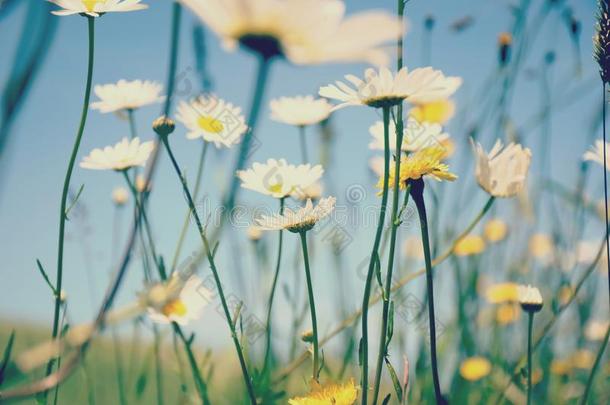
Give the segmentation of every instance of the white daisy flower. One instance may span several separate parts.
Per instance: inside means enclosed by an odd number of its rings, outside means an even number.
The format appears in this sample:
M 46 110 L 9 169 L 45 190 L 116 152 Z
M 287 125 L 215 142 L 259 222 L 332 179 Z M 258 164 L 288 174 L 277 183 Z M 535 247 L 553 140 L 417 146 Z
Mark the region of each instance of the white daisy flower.
M 333 211 L 336 200 L 334 197 L 327 197 L 320 200 L 318 204 L 314 207 L 311 199 L 307 200 L 306 205 L 296 211 L 286 208 L 283 214 L 274 214 L 270 216 L 263 215 L 256 221 L 260 229 L 268 231 L 279 230 L 285 229 L 295 233 L 304 232 L 312 229 L 314 225 Z
M 522 307 L 526 311 L 537 312 L 541 310 L 543 306 L 543 299 L 539 289 L 530 285 L 519 285 L 517 288 L 518 300 Z
M 95 85 L 94 92 L 100 100 L 92 103 L 91 107 L 98 110 L 102 113 L 118 112 L 126 110 L 134 110 L 146 105 L 163 102 L 166 97 L 159 95 L 163 87 L 159 82 L 137 80 L 133 81 L 120 80 L 115 84 Z
M 135 138 L 131 141 L 125 137 L 118 143 L 114 147 L 108 146 L 103 149 L 97 148 L 91 151 L 89 155 L 84 157 L 80 165 L 81 168 L 97 170 L 114 170 L 119 171 L 126 170 L 135 166 L 144 166 L 151 153 L 155 147 L 155 143 L 151 141 L 141 143 L 139 138 Z
M 602 139 L 595 141 L 595 145 L 590 148 L 590 150 L 586 151 L 583 156 L 583 160 L 588 161 L 593 161 L 598 163 L 603 166 L 604 164 L 604 143 Z M 606 170 L 610 170 L 610 156 L 606 155 Z M 606 141 L 606 150 L 609 151 L 610 149 L 610 143 Z
M 331 112 L 333 106 L 325 99 L 316 99 L 312 96 L 298 96 L 294 97 L 283 97 L 270 101 L 271 119 L 276 121 L 295 126 L 304 126 L 316 124 L 328 118 Z
M 155 299 L 149 302 L 148 315 L 152 321 L 158 323 L 166 323 L 175 322 L 181 325 L 185 325 L 194 320 L 199 318 L 204 307 L 213 300 L 213 295 L 211 291 L 205 287 L 203 282 L 198 276 L 191 276 L 180 288 L 176 288 L 167 284 L 159 284 L 155 285 L 149 289 L 148 296 Z
M 498 139 L 490 152 L 487 154 L 479 143 L 476 144 L 471 140 L 475 154 L 477 159 L 475 173 L 478 183 L 486 192 L 495 197 L 511 197 L 516 195 L 524 188 L 531 159 L 531 151 L 527 148 L 523 148 L 520 144 L 510 143 L 504 150 L 502 142 Z
M 426 147 L 437 145 L 442 145 L 450 139 L 448 134 L 444 132 L 442 126 L 438 124 L 426 122 L 420 123 L 413 118 L 409 118 L 404 129 L 401 151 L 413 152 Z M 373 138 L 368 147 L 373 150 L 384 150 L 384 127 L 382 121 L 378 121 L 370 127 L 369 131 Z M 392 120 L 389 127 L 390 143 L 390 150 L 396 150 L 396 126 Z
M 301 190 L 305 190 L 320 179 L 323 173 L 323 169 L 321 165 L 316 165 L 304 164 L 296 166 L 289 164 L 283 159 L 278 160 L 270 159 L 265 163 L 254 163 L 252 168 L 237 172 L 237 176 L 242 180 L 241 187 L 277 198 L 284 198 L 292 194 Z
M 296 64 L 316 64 L 332 62 L 368 62 L 378 65 L 387 64 L 389 60 L 387 49 L 383 45 L 398 38 L 404 32 L 402 22 L 395 16 L 383 11 L 367 11 L 345 18 L 345 4 L 338 0 L 179 0 L 190 9 L 221 38 L 225 47 L 232 50 L 239 44 L 268 58 L 277 56 L 284 57 Z
M 208 142 L 213 142 L 218 149 L 223 146 L 228 148 L 240 142 L 242 136 L 248 129 L 240 108 L 235 106 L 221 99 L 211 96 L 201 96 L 189 102 L 182 101 L 177 108 L 176 118 L 186 126 L 189 131 L 187 134 L 187 139 L 193 139 L 202 138 Z
M 93 17 L 98 17 L 105 13 L 112 12 L 126 12 L 147 9 L 148 5 L 139 3 L 143 0 L 47 0 L 62 8 L 60 10 L 52 11 L 52 14 L 63 16 L 78 14 L 84 14 Z
M 353 87 L 343 82 L 337 81 L 335 85 L 331 84 L 320 88 L 319 95 L 341 101 L 340 105 L 335 106 L 334 110 L 350 106 L 364 105 L 376 108 L 393 106 L 405 101 L 418 104 L 447 99 L 461 86 L 462 79 L 458 77 L 445 77 L 443 73 L 430 67 L 418 68 L 410 72 L 404 66 L 395 76 L 388 68 L 380 68 L 378 72 L 374 69 L 366 69 L 363 80 L 353 75 L 345 75 L 346 79 Z

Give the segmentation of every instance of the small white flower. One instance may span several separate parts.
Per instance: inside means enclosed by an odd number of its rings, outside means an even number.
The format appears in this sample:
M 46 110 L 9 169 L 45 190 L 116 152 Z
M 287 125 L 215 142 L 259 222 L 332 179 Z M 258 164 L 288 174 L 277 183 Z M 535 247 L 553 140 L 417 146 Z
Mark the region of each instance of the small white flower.
M 323 173 L 323 169 L 321 165 L 312 166 L 309 164 L 295 166 L 289 164 L 283 159 L 278 160 L 270 159 L 265 163 L 254 163 L 252 168 L 237 172 L 237 176 L 242 180 L 241 187 L 277 198 L 283 198 L 300 191 L 306 189 L 320 179 Z
M 223 146 L 228 148 L 240 142 L 242 136 L 248 129 L 240 108 L 213 96 L 201 96 L 187 103 L 183 101 L 178 105 L 176 118 L 186 126 L 189 131 L 187 134 L 187 139 L 193 139 L 202 138 L 208 142 L 213 142 L 217 148 Z
M 155 147 L 155 143 L 151 141 L 141 143 L 137 137 L 130 141 L 125 137 L 118 143 L 114 147 L 108 146 L 103 149 L 96 148 L 87 156 L 85 156 L 79 166 L 86 169 L 101 170 L 113 170 L 120 171 L 128 169 L 135 166 L 144 166 L 148 158 Z
M 133 81 L 120 80 L 115 84 L 95 85 L 94 92 L 100 100 L 92 103 L 91 107 L 98 110 L 102 113 L 118 112 L 126 110 L 134 110 L 143 106 L 161 102 L 165 100 L 165 97 L 160 95 L 163 87 L 159 82 L 137 80 Z
M 203 309 L 212 299 L 212 292 L 205 287 L 201 279 L 196 276 L 191 276 L 187 281 L 177 287 L 172 285 L 173 280 L 166 284 L 158 284 L 152 287 L 149 291 L 149 296 L 154 296 L 154 300 L 149 303 L 148 310 L 148 314 L 151 320 L 158 323 L 166 323 L 175 322 L 181 325 L 185 325 L 190 321 L 198 319 Z
M 367 62 L 379 65 L 389 62 L 388 51 L 383 45 L 398 38 L 404 31 L 402 22 L 395 16 L 383 11 L 367 11 L 345 18 L 345 4 L 338 0 L 179 0 L 190 9 L 221 38 L 225 48 L 232 50 L 239 44 L 268 58 L 275 57 L 283 57 L 296 64 L 318 64 L 332 62 Z
M 256 221 L 260 228 L 267 231 L 280 230 L 285 229 L 295 233 L 308 231 L 319 221 L 330 214 L 334 208 L 336 200 L 334 197 L 327 197 L 320 200 L 318 204 L 314 207 L 311 199 L 307 200 L 306 205 L 296 211 L 286 208 L 283 214 L 274 214 L 270 216 L 264 215 Z
M 438 124 L 425 122 L 421 123 L 410 117 L 406 123 L 403 134 L 402 151 L 413 152 L 426 147 L 437 145 L 441 145 L 450 139 L 448 133 L 443 132 L 442 126 Z M 384 127 L 382 121 L 378 121 L 370 127 L 369 131 L 373 138 L 368 147 L 373 150 L 384 150 Z M 389 128 L 389 142 L 391 151 L 396 149 L 396 125 L 391 121 Z
M 443 73 L 430 67 L 418 68 L 410 72 L 405 66 L 395 76 L 388 68 L 380 68 L 378 72 L 374 69 L 366 69 L 363 80 L 353 75 L 346 75 L 345 78 L 352 86 L 338 80 L 335 85 L 331 84 L 320 88 L 319 93 L 322 96 L 342 102 L 334 108 L 335 110 L 349 106 L 367 105 L 376 108 L 393 106 L 405 101 L 413 103 L 424 103 L 446 99 L 452 95 L 460 86 L 462 82 L 461 78 L 455 77 L 445 77 Z
M 85 14 L 92 17 L 98 17 L 105 13 L 112 12 L 126 12 L 140 10 L 148 8 L 148 5 L 140 4 L 141 0 L 47 0 L 62 8 L 60 10 L 52 11 L 52 14 L 63 16 L 78 14 Z
M 604 164 L 604 143 L 602 139 L 595 141 L 595 145 L 590 148 L 590 150 L 586 151 L 583 156 L 583 160 L 588 161 L 593 161 L 598 163 L 603 166 Z M 606 155 L 606 170 L 610 170 L 610 156 Z M 610 149 L 610 143 L 606 141 L 606 154 Z
M 519 285 L 517 290 L 519 302 L 525 311 L 537 312 L 541 310 L 543 305 L 543 299 L 539 289 L 530 285 Z
M 112 200 L 114 204 L 118 206 L 122 206 L 126 204 L 128 202 L 129 198 L 129 192 L 126 188 L 122 187 L 116 187 L 112 192 Z
M 304 126 L 316 124 L 328 118 L 331 112 L 333 106 L 325 99 L 316 99 L 312 96 L 297 96 L 295 97 L 282 97 L 278 99 L 271 100 L 270 104 L 271 114 L 271 118 L 276 121 L 295 126 Z
M 531 159 L 531 151 L 527 148 L 523 148 L 520 144 L 510 143 L 504 150 L 502 142 L 498 139 L 490 152 L 486 153 L 480 143 L 476 143 L 470 139 L 477 159 L 475 173 L 478 183 L 486 192 L 495 197 L 512 197 L 519 193 L 524 188 Z

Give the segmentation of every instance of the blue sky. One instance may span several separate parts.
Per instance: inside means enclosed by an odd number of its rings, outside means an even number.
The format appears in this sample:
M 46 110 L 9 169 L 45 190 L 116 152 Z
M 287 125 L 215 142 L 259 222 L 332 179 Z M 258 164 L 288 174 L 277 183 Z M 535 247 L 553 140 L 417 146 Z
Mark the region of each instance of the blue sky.
M 38 257 L 54 278 L 56 254 L 58 211 L 63 176 L 79 117 L 85 76 L 87 40 L 85 19 L 75 16 L 61 18 L 59 29 L 46 62 L 13 129 L 0 203 L 0 241 L 2 260 L 0 291 L 0 317 L 50 323 L 53 299 L 36 269 L 35 261 Z M 432 65 L 450 75 L 463 76 L 464 85 L 456 98 L 459 112 L 483 109 L 477 96 L 496 65 L 496 35 L 511 26 L 510 2 L 482 0 L 412 0 L 405 10 L 411 25 L 405 43 L 407 67 L 422 66 L 422 20 L 431 13 L 436 19 L 431 56 Z M 111 190 L 122 182 L 116 174 L 76 169 L 72 183 L 74 189 L 85 183 L 82 199 L 87 211 L 85 238 L 76 222 L 69 223 L 65 267 L 65 288 L 71 300 L 70 315 L 77 320 L 88 319 L 108 278 L 114 210 L 110 200 Z M 150 9 L 140 12 L 107 15 L 97 20 L 94 83 L 107 83 L 125 79 L 145 79 L 165 82 L 169 37 L 171 4 L 167 1 L 149 1 Z M 518 84 L 512 108 L 515 123 L 524 123 L 540 106 L 540 86 L 536 76 L 546 51 L 558 51 L 551 78 L 554 95 L 596 79 L 596 68 L 591 57 L 595 2 L 575 0 L 568 2 L 583 25 L 581 39 L 583 78 L 575 78 L 570 39 L 558 13 L 554 12 L 544 26 L 525 65 L 527 72 Z M 369 188 L 374 183 L 365 165 L 370 156 L 368 128 L 379 117 L 370 109 L 347 109 L 337 114 L 333 122 L 338 134 L 331 175 L 340 201 L 349 184 L 362 184 Z M 581 101 L 553 116 L 551 160 L 553 177 L 569 185 L 578 166 L 580 154 L 586 149 L 591 119 L 599 101 L 598 86 L 590 86 Z M 226 53 L 212 33 L 208 33 L 209 65 L 216 94 L 247 110 L 254 72 L 254 58 L 243 52 Z M 167 160 L 163 157 L 155 183 L 150 211 L 161 252 L 171 258 L 185 210 L 181 191 Z M 341 78 L 345 73 L 361 74 L 365 65 L 328 65 L 313 67 L 297 67 L 281 62 L 274 65 L 266 99 L 286 95 L 315 94 L 320 86 Z M 300 161 L 295 130 L 270 120 L 266 102 L 256 136 L 263 142 L 251 160 L 282 157 L 294 162 Z M 91 110 L 79 156 L 83 156 L 93 148 L 113 143 L 129 133 L 126 122 Z M 224 243 L 220 266 L 227 284 L 238 290 L 237 280 L 252 283 L 251 251 L 242 237 L 237 248 Z M 209 155 L 204 188 L 214 202 L 229 178 L 234 155 L 225 152 Z M 25 14 L 22 3 L 0 22 L 0 55 L 12 55 Z M 194 82 L 191 31 L 196 18 L 185 11 L 178 71 Z M 172 139 L 177 156 L 189 174 L 196 168 L 199 145 L 187 140 L 181 127 Z M 142 138 L 153 139 L 149 126 L 160 110 L 155 105 L 137 112 L 138 129 Z M 345 253 L 352 268 L 359 260 L 358 252 L 369 245 L 370 229 L 363 229 Z M 333 291 L 332 277 L 326 272 L 332 265 L 323 252 L 317 260 L 321 293 Z M 373 7 L 393 10 L 394 1 L 348 1 L 348 14 Z M 126 302 L 141 284 L 140 266 L 135 264 L 119 302 Z M 474 26 L 455 35 L 448 26 L 460 17 L 474 16 Z M 466 136 L 458 115 L 447 129 L 461 145 Z M 4 82 L 12 63 L 11 56 L 0 58 L 0 82 Z M 245 201 L 274 205 L 244 190 L 241 195 Z M 98 296 L 91 297 L 86 272 L 92 273 Z M 244 266 L 236 265 L 229 250 L 238 249 Z M 318 137 L 311 131 L 309 139 L 310 154 L 314 153 Z M 197 240 L 190 234 L 185 252 L 197 248 Z M 472 202 L 478 208 L 485 196 L 477 191 Z M 460 173 L 465 184 L 473 184 L 471 172 Z M 356 278 L 353 295 L 360 296 L 362 283 Z M 536 150 L 536 138 L 533 134 L 524 142 Z M 372 187 L 367 195 L 367 203 L 376 203 Z M 89 253 L 89 260 L 84 259 L 83 244 Z M 263 308 L 252 309 L 262 317 Z M 275 238 L 269 238 L 270 247 L 274 248 Z M 124 212 L 123 221 L 126 226 L 128 215 Z M 534 1 L 536 10 L 543 1 Z

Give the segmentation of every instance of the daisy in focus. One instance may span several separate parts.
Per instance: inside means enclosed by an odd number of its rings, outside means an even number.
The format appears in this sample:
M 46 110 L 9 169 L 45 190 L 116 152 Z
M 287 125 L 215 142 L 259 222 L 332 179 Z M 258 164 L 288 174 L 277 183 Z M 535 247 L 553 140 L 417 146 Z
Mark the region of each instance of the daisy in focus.
M 91 107 L 98 110 L 102 113 L 118 112 L 129 110 L 134 110 L 147 105 L 163 102 L 165 100 L 165 96 L 160 95 L 163 87 L 159 82 L 137 80 L 133 81 L 120 80 L 115 84 L 98 85 L 94 87 L 94 92 L 100 100 L 92 103 Z
M 248 129 L 240 108 L 221 99 L 211 96 L 201 96 L 189 102 L 182 101 L 178 106 L 176 117 L 178 121 L 182 122 L 188 129 L 187 138 L 192 139 L 202 138 L 207 142 L 212 142 L 217 148 L 224 147 L 228 148 L 240 142 L 242 136 Z
M 274 214 L 270 216 L 264 215 L 256 221 L 261 230 L 269 231 L 286 229 L 294 233 L 298 233 L 305 232 L 313 228 L 316 223 L 330 214 L 334 210 L 336 199 L 333 197 L 321 198 L 315 208 L 311 200 L 307 200 L 306 206 L 294 211 L 286 207 L 284 214 Z
M 144 166 L 155 147 L 155 143 L 151 141 L 141 143 L 139 138 L 135 138 L 131 141 L 126 137 L 114 146 L 108 146 L 102 149 L 97 148 L 91 151 L 89 155 L 83 158 L 80 164 L 81 168 L 96 170 L 108 170 L 123 171 L 136 166 Z
M 519 302 L 523 310 L 527 312 L 537 312 L 541 310 L 543 306 L 543 299 L 539 289 L 530 285 L 520 285 L 518 288 L 518 292 Z
M 596 141 L 594 146 L 591 147 L 588 151 L 583 154 L 583 160 L 588 161 L 593 161 L 603 166 L 604 164 L 604 143 L 601 139 Z M 610 170 L 610 162 L 608 156 L 606 156 L 606 170 Z M 606 150 L 610 150 L 610 143 L 606 142 Z
M 502 197 L 506 198 L 514 196 L 523 190 L 526 181 L 531 159 L 531 151 L 527 148 L 523 148 L 520 144 L 511 143 L 504 149 L 501 140 L 497 140 L 494 146 L 489 153 L 485 152 L 480 143 L 475 144 L 471 139 L 472 145 L 477 159 L 475 173 L 478 183 L 486 192 L 495 197 Z
M 398 38 L 403 32 L 403 24 L 398 18 L 384 11 L 369 11 L 345 17 L 345 3 L 338 0 L 179 0 L 192 11 L 213 31 L 220 37 L 226 49 L 233 50 L 240 45 L 269 59 L 275 57 L 283 57 L 297 65 L 318 64 L 332 62 L 367 62 L 378 65 L 386 64 L 389 60 L 384 44 Z
M 52 14 L 60 16 L 65 16 L 77 14 L 84 14 L 91 17 L 98 17 L 105 13 L 112 12 L 126 12 L 147 9 L 149 5 L 141 4 L 141 0 L 48 0 L 51 2 L 62 8 L 60 10 L 52 11 Z
M 353 86 L 337 81 L 336 85 L 332 84 L 320 88 L 319 92 L 321 96 L 340 101 L 338 105 L 334 107 L 335 110 L 349 106 L 356 106 L 360 105 L 378 108 L 388 108 L 399 104 L 404 101 L 416 104 L 436 101 L 446 99 L 452 95 L 461 85 L 462 79 L 458 77 L 446 77 L 441 71 L 428 67 L 415 69 L 410 72 L 405 66 L 395 76 L 388 68 L 372 69 L 366 69 L 363 80 L 353 75 L 345 75 L 346 80 Z
M 270 104 L 271 114 L 271 118 L 275 121 L 295 126 L 304 126 L 316 124 L 328 118 L 331 112 L 333 106 L 325 99 L 316 99 L 312 96 L 297 96 L 295 97 L 282 97 L 278 99 L 271 100 Z
M 355 403 L 358 397 L 359 387 L 355 385 L 354 381 L 351 380 L 344 384 L 332 384 L 321 386 L 316 384 L 311 393 L 306 396 L 289 399 L 288 404 L 293 405 L 351 405 Z
M 445 133 L 441 125 L 432 123 L 425 122 L 421 123 L 410 117 L 406 123 L 404 130 L 401 150 L 407 152 L 413 152 L 426 147 L 435 145 L 440 146 L 446 145 L 450 139 L 449 134 Z M 369 128 L 369 132 L 373 138 L 369 144 L 369 148 L 373 150 L 384 150 L 384 129 L 382 121 L 378 121 Z M 389 144 L 391 150 L 396 150 L 396 124 L 392 121 L 389 128 L 389 136 L 390 134 Z
M 175 322 L 181 325 L 185 325 L 194 320 L 198 319 L 204 307 L 211 301 L 213 296 L 211 291 L 204 287 L 202 280 L 196 276 L 191 276 L 184 284 L 181 288 L 168 287 L 168 284 L 159 284 L 150 288 L 148 292 L 148 297 L 151 298 L 148 308 L 148 314 L 151 320 L 158 323 L 166 323 Z
M 242 187 L 248 189 L 277 198 L 284 198 L 294 193 L 301 193 L 302 190 L 306 190 L 320 179 L 324 171 L 321 165 L 317 165 L 313 166 L 309 164 L 295 166 L 287 163 L 284 159 L 277 160 L 273 159 L 269 159 L 266 163 L 254 163 L 250 169 L 237 172 Z

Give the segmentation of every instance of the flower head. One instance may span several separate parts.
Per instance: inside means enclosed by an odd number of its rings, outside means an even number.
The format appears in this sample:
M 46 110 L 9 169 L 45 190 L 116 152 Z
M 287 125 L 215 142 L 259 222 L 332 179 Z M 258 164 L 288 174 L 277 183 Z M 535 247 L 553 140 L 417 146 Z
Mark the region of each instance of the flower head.
M 270 159 L 265 163 L 254 163 L 252 168 L 237 172 L 237 176 L 242 180 L 241 187 L 277 198 L 283 198 L 295 193 L 299 193 L 305 190 L 320 179 L 323 173 L 323 169 L 321 165 L 312 166 L 309 164 L 294 166 L 289 164 L 283 159 L 278 160 Z
M 350 380 L 344 384 L 332 384 L 321 386 L 316 384 L 310 393 L 306 396 L 289 399 L 288 404 L 293 405 L 351 405 L 356 402 L 358 395 L 359 387 L 355 385 L 354 380 Z
M 80 167 L 88 169 L 99 170 L 114 170 L 119 171 L 126 170 L 135 166 L 144 166 L 148 158 L 155 147 L 155 143 L 151 141 L 141 143 L 137 137 L 130 141 L 125 137 L 118 143 L 114 147 L 108 146 L 103 149 L 97 148 L 91 151 L 89 155 L 83 158 Z
M 488 287 L 485 293 L 486 298 L 488 302 L 495 304 L 517 302 L 519 301 L 519 285 L 511 282 L 507 282 L 503 283 L 494 284 Z
M 334 208 L 336 200 L 334 197 L 321 198 L 314 208 L 312 201 L 307 199 L 306 206 L 294 211 L 286 207 L 284 214 L 274 214 L 270 216 L 264 215 L 256 221 L 261 230 L 281 230 L 285 229 L 295 233 L 305 232 L 313 228 L 316 223 L 330 214 Z
M 594 145 L 588 151 L 583 154 L 583 160 L 588 161 L 593 161 L 603 166 L 604 164 L 604 144 L 603 140 L 597 140 Z M 610 156 L 606 155 L 606 170 L 610 170 Z M 610 151 L 610 143 L 606 142 L 606 151 Z
M 333 106 L 325 99 L 316 99 L 312 96 L 297 96 L 295 97 L 282 97 L 278 99 L 271 100 L 270 104 L 271 112 L 271 118 L 276 121 L 295 126 L 303 126 L 316 124 L 328 118 L 331 112 Z
M 600 75 L 604 83 L 610 83 L 610 3 L 606 0 L 600 0 L 598 3 L 598 8 L 596 30 L 594 38 L 594 56 L 599 66 Z
M 102 113 L 106 113 L 137 109 L 146 105 L 162 102 L 166 97 L 160 95 L 163 87 L 160 83 L 148 81 L 137 80 L 133 81 L 119 80 L 116 84 L 95 85 L 94 92 L 100 100 L 92 103 L 91 107 L 98 110 Z
M 469 256 L 476 255 L 482 253 L 485 249 L 486 245 L 484 240 L 481 236 L 475 235 L 467 235 L 459 240 L 456 244 L 454 249 L 454 253 L 458 256 Z
M 434 123 L 442 125 L 446 124 L 453 116 L 455 112 L 455 103 L 447 98 L 442 100 L 419 104 L 415 105 L 409 112 L 409 116 L 422 123 L 425 122 Z
M 554 248 L 554 244 L 552 238 L 548 234 L 542 233 L 536 233 L 531 236 L 529 240 L 528 245 L 529 253 L 534 257 L 540 259 L 545 259 L 553 252 Z
M 186 126 L 189 131 L 187 134 L 187 139 L 193 139 L 202 138 L 208 142 L 213 142 L 217 148 L 223 146 L 228 148 L 239 142 L 242 136 L 248 129 L 240 108 L 233 105 L 221 99 L 210 96 L 201 96 L 189 102 L 182 101 L 177 108 L 176 118 Z
M 477 158 L 475 173 L 478 183 L 486 192 L 495 197 L 512 197 L 519 193 L 524 187 L 531 159 L 531 152 L 528 148 L 524 148 L 518 144 L 512 143 L 503 149 L 502 141 L 498 140 L 490 152 L 486 153 L 480 144 L 476 144 L 471 140 Z
M 521 312 L 516 304 L 505 303 L 498 306 L 496 310 L 496 322 L 500 325 L 507 325 L 516 322 L 520 317 Z
M 486 239 L 490 242 L 495 243 L 501 241 L 507 237 L 508 231 L 508 226 L 506 222 L 500 219 L 496 218 L 495 219 L 491 219 L 485 224 L 484 229 L 484 234 Z
M 389 60 L 386 49 L 382 47 L 386 42 L 396 40 L 403 32 L 403 24 L 398 18 L 386 12 L 374 11 L 365 12 L 345 18 L 345 4 L 338 0 L 179 0 L 189 8 L 220 37 L 227 49 L 235 49 L 238 44 L 267 58 L 284 57 L 296 64 L 317 64 L 331 62 L 368 62 L 376 64 L 386 64 Z
M 449 134 L 445 133 L 441 125 L 427 122 L 421 123 L 413 118 L 409 118 L 406 123 L 403 133 L 403 141 L 401 147 L 401 151 L 413 152 L 429 146 L 444 146 L 449 138 Z M 369 132 L 374 139 L 369 143 L 369 148 L 375 150 L 384 150 L 384 127 L 382 121 L 378 121 L 369 128 Z M 389 127 L 389 142 L 391 150 L 396 150 L 396 125 L 392 122 Z
M 129 192 L 126 188 L 122 187 L 116 187 L 112 192 L 112 200 L 115 205 L 120 207 L 121 206 L 125 205 L 129 199 Z
M 140 10 L 148 8 L 148 6 L 144 4 L 140 4 L 141 0 L 47 0 L 62 8 L 60 10 L 52 11 L 54 15 L 64 16 L 76 14 L 84 14 L 91 17 L 98 17 L 105 13 L 112 12 L 124 12 Z
M 530 285 L 520 285 L 518 288 L 518 292 L 519 302 L 524 310 L 528 312 L 537 312 L 541 310 L 543 306 L 543 301 L 542 296 L 538 288 L 534 287 Z
M 404 101 L 414 103 L 425 103 L 445 99 L 452 95 L 461 85 L 461 78 L 455 77 L 445 77 L 441 71 L 428 67 L 416 69 L 410 72 L 405 66 L 395 76 L 388 68 L 380 68 L 378 72 L 374 69 L 366 69 L 364 76 L 364 80 L 352 75 L 345 75 L 346 80 L 353 86 L 337 81 L 335 85 L 331 84 L 320 88 L 319 94 L 324 97 L 341 101 L 334 109 L 342 108 L 348 106 L 364 105 L 376 108 L 395 106 Z
M 487 376 L 491 371 L 491 363 L 486 358 L 482 357 L 470 357 L 463 361 L 460 367 L 460 375 L 465 379 L 469 381 L 476 381 L 481 379 Z

